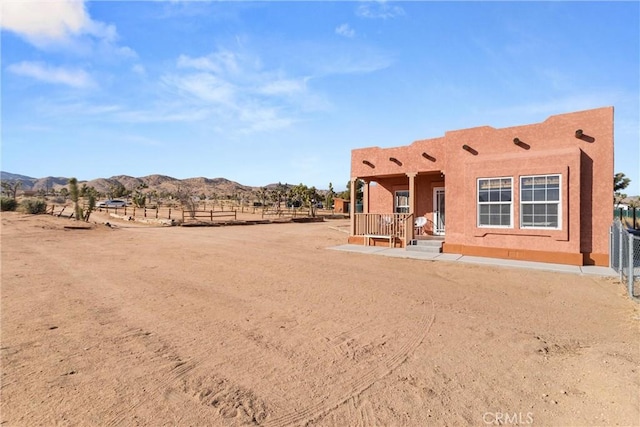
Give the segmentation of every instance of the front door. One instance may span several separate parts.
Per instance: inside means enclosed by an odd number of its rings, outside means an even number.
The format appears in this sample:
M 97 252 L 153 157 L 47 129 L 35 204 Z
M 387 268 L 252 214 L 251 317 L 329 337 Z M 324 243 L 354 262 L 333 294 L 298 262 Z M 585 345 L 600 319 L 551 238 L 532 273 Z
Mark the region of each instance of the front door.
M 434 226 L 433 232 L 437 235 L 445 235 L 445 191 L 444 187 L 434 187 L 433 200 Z

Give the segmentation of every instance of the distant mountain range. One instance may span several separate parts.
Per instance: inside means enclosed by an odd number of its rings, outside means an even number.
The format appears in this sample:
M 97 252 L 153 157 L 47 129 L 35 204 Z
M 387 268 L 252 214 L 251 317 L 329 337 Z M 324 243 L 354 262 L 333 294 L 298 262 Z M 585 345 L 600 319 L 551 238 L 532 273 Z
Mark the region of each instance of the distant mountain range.
M 143 177 L 133 177 L 125 175 L 114 176 L 109 178 L 99 178 L 88 181 L 78 181 L 81 187 L 84 183 L 89 187 L 93 187 L 100 193 L 107 194 L 114 185 L 121 184 L 128 190 L 145 187 L 145 191 L 156 191 L 160 194 L 165 193 L 171 194 L 181 189 L 186 190 L 196 195 L 204 194 L 208 196 L 215 194 L 219 196 L 248 193 L 257 190 L 261 187 L 246 186 L 224 178 L 208 178 L 200 177 L 184 179 L 178 179 L 168 176 L 155 174 Z M 62 188 L 68 186 L 69 177 L 52 177 L 36 178 L 3 171 L 0 171 L 0 181 L 22 181 L 20 191 L 45 191 L 54 190 L 58 191 Z M 265 188 L 272 188 L 277 184 L 268 184 Z

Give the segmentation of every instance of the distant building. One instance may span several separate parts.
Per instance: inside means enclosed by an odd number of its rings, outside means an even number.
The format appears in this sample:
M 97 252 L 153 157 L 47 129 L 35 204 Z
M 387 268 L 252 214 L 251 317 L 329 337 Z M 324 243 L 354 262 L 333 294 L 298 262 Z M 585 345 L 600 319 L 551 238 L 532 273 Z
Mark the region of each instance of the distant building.
M 338 198 L 334 198 L 334 206 L 333 210 L 337 213 L 348 213 L 350 210 L 350 204 L 349 200 Z

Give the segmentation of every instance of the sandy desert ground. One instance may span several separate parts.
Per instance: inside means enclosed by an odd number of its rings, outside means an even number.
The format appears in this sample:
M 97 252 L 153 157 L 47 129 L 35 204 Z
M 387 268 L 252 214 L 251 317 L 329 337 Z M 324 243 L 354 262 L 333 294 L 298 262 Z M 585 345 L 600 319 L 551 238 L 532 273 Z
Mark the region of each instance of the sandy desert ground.
M 122 222 L 113 228 L 98 224 L 87 230 L 64 229 L 73 220 L 2 212 L 1 247 L 1 424 L 9 426 L 75 425 L 80 426 L 238 426 L 242 425 L 291 426 L 568 425 L 640 425 L 639 306 L 626 297 L 624 287 L 614 279 L 526 270 L 392 258 L 327 250 L 346 241 L 346 235 L 332 228 L 345 221 L 302 224 L 279 224 L 207 228 L 154 227 Z

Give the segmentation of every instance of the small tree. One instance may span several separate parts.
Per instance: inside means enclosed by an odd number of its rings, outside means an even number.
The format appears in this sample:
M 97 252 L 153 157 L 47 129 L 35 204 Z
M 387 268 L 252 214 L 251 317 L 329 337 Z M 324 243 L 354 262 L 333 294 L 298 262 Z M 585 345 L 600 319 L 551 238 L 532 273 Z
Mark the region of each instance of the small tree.
M 124 185 L 118 181 L 115 181 L 115 182 L 109 185 L 107 196 L 111 199 L 117 198 L 124 197 L 130 194 L 130 190 L 129 192 Z
M 305 202 L 309 208 L 309 215 L 315 218 L 316 214 L 317 206 L 320 196 L 315 186 L 307 188 L 304 194 L 304 198 Z
M 259 189 L 255 191 L 254 195 L 258 200 L 260 204 L 264 211 L 264 208 L 266 203 L 267 195 L 268 197 L 267 189 L 264 187 L 260 187 Z M 255 202 L 254 205 L 255 207 Z
M 183 210 L 187 210 L 192 218 L 195 218 L 195 213 L 197 205 L 196 198 L 188 188 L 183 186 L 179 186 L 173 196 L 177 200 L 181 203 Z
M 135 190 L 132 196 L 132 200 L 135 206 L 140 208 L 144 208 L 146 205 L 146 200 L 147 198 L 145 194 L 138 190 Z
M 71 199 L 74 203 L 74 208 L 75 216 L 76 220 L 80 220 L 84 218 L 82 208 L 79 203 L 80 191 L 78 187 L 78 183 L 77 178 L 73 177 L 69 179 L 69 190 Z
M 628 187 L 631 181 L 630 179 L 626 177 L 624 173 L 616 173 L 613 178 L 614 190 L 614 203 L 617 208 L 623 199 L 624 200 L 627 196 L 627 195 L 621 192 L 623 190 Z
M 315 187 L 308 187 L 301 183 L 291 189 L 291 198 L 294 202 L 298 202 L 309 210 L 309 216 L 314 217 L 316 216 L 316 206 L 319 196 L 319 195 Z
M 301 190 L 302 183 L 301 185 L 288 187 L 285 193 L 286 204 L 294 209 L 302 206 L 302 188 Z
M 157 191 L 155 190 L 151 190 L 147 195 L 148 201 L 151 202 L 155 200 L 156 203 L 158 203 L 159 197 L 159 195 Z
M 356 180 L 356 203 L 361 202 L 363 197 L 363 191 L 364 181 L 360 180 Z M 341 193 L 340 194 L 340 198 L 347 200 L 350 200 L 351 190 L 351 181 L 348 181 L 346 186 L 346 190 Z
M 82 190 L 78 188 L 78 180 L 74 177 L 69 179 L 69 192 L 71 199 L 74 203 L 74 209 L 75 219 L 79 221 L 82 220 L 88 223 L 90 215 L 95 208 L 97 196 L 97 192 L 94 187 L 88 187 L 84 186 Z M 85 211 L 80 203 L 80 198 L 81 190 L 89 200 Z
M 17 192 L 18 190 L 22 185 L 22 181 L 17 180 L 15 181 L 4 181 L 0 184 L 3 191 L 13 199 L 15 200 L 17 196 Z
M 330 181 L 328 191 L 325 197 L 325 209 L 330 209 L 334 202 L 334 198 L 336 194 L 333 187 L 331 182 Z
M 89 220 L 90 215 L 95 208 L 96 204 L 97 195 L 97 191 L 92 187 L 91 186 L 88 192 L 87 191 L 88 197 L 88 204 L 87 209 L 85 213 L 84 219 L 87 223 Z
M 276 207 L 278 211 L 281 209 L 281 204 L 286 197 L 287 193 L 287 186 L 283 184 L 279 182 L 270 192 L 269 197 Z

